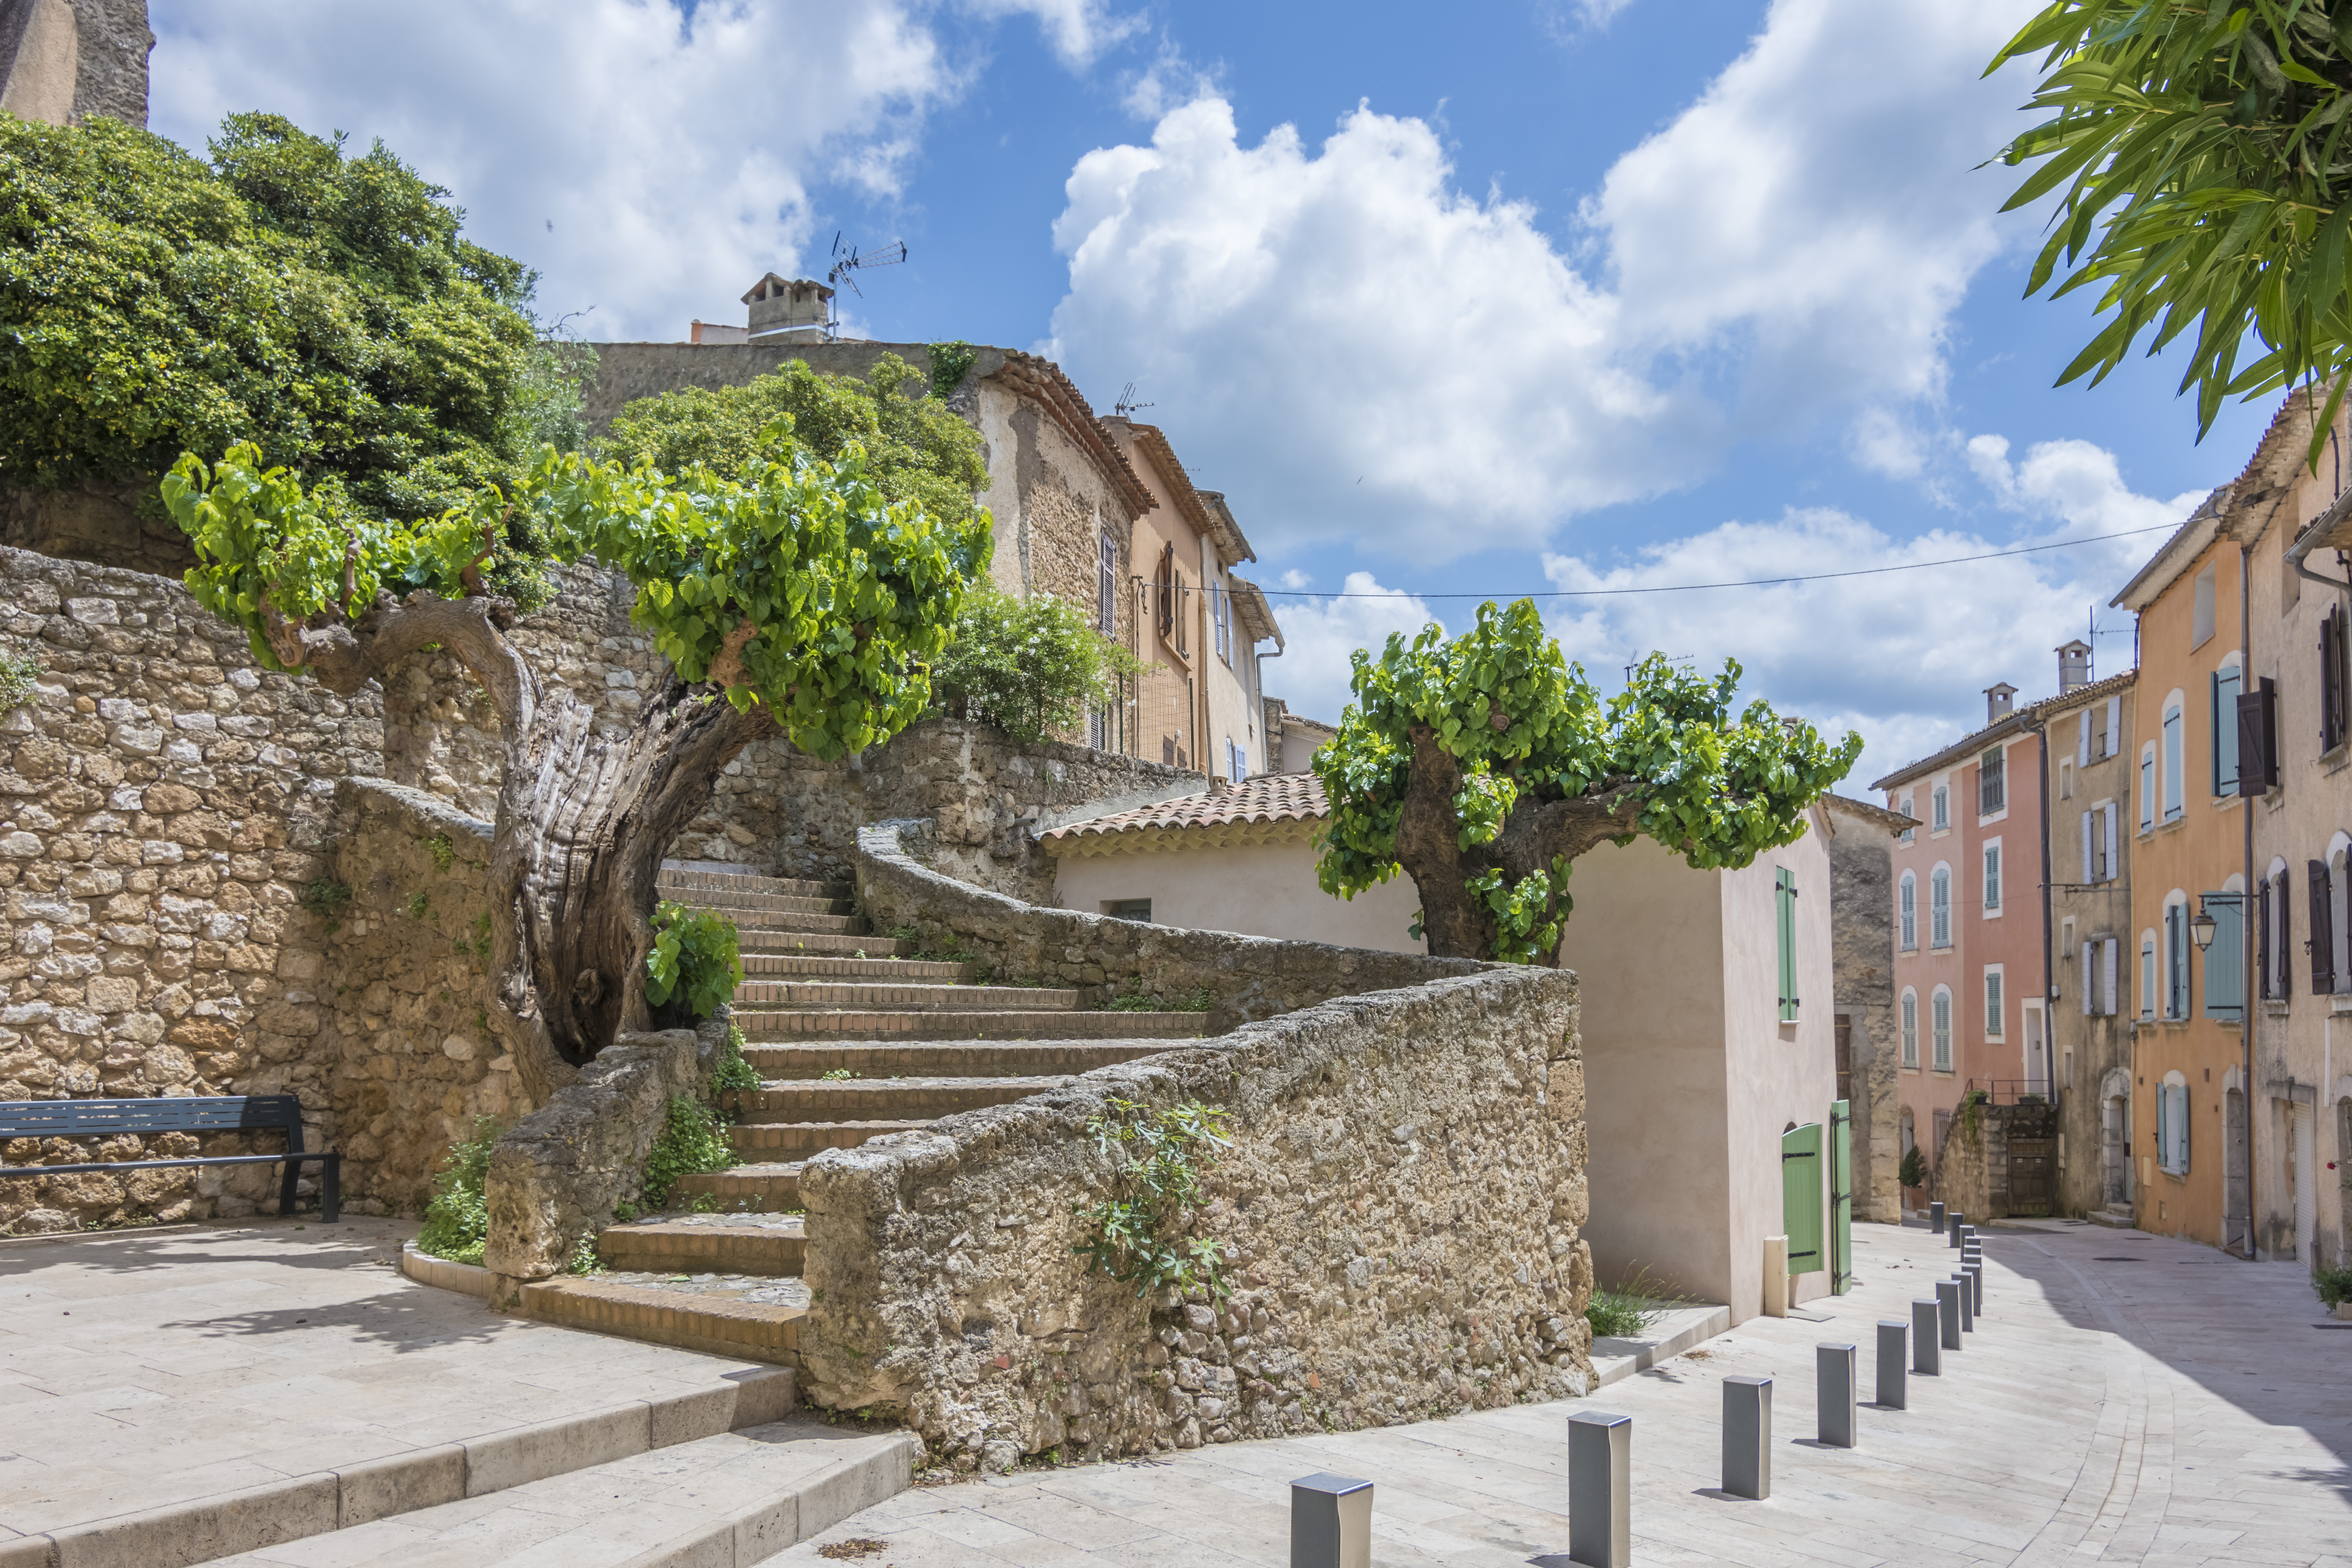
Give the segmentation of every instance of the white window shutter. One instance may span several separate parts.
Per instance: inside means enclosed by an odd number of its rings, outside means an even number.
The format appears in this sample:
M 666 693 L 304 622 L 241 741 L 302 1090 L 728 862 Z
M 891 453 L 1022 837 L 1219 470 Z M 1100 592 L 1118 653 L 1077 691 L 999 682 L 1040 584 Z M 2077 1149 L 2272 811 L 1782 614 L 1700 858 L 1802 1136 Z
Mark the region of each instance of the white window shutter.
M 2106 742 L 2105 754 L 2112 756 L 2122 749 L 2122 741 L 2120 733 L 2120 697 L 2113 697 L 2108 700 L 2107 710 Z
M 2094 814 L 2085 810 L 2081 816 L 2082 883 L 2088 884 L 2094 881 Z
M 2118 940 L 2111 938 L 2104 940 L 2104 966 L 2103 971 L 2102 1014 L 2112 1016 L 2120 1011 L 2118 988 L 2120 947 Z
M 2118 816 L 2119 805 L 2111 802 L 2104 808 L 2105 837 L 2105 879 L 2116 879 L 2120 874 L 2118 860 Z
M 2086 709 L 2079 715 L 2077 757 L 2076 761 L 2078 768 L 2087 767 L 2091 760 L 2090 740 L 2092 728 L 2092 711 Z
M 2087 1016 L 2099 1010 L 2095 1007 L 2096 976 L 2094 968 L 2094 961 L 2098 943 L 2086 942 L 2082 944 L 2079 980 L 2081 1012 Z

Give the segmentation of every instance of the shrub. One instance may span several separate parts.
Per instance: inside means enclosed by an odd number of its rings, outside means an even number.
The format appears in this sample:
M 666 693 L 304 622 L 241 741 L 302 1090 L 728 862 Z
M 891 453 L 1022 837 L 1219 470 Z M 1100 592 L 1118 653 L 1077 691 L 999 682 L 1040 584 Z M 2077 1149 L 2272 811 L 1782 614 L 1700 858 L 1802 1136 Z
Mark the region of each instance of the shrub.
M 648 1208 L 666 1208 L 677 1184 L 684 1176 L 727 1169 L 739 1162 L 720 1123 L 708 1108 L 684 1096 L 673 1096 L 667 1102 L 664 1124 L 649 1153 L 642 1189 Z
M 1927 1170 L 1923 1149 L 1916 1143 L 1904 1153 L 1898 1168 L 1898 1182 L 1904 1188 L 1924 1189 L 1927 1184 Z
M 1091 1232 L 1091 1238 L 1073 1249 L 1114 1279 L 1135 1285 L 1139 1298 L 1167 1288 L 1222 1299 L 1230 1289 L 1221 1272 L 1227 1251 L 1223 1244 L 1210 1238 L 1185 1238 L 1202 1204 L 1201 1181 L 1231 1141 L 1222 1133 L 1229 1113 L 1195 1101 L 1154 1111 L 1135 1102 L 1113 1098 L 1108 1114 L 1097 1114 L 1086 1124 L 1100 1153 L 1113 1163 L 1112 1194 L 1091 1205 L 1076 1205 L 1073 1212 Z
M 1106 705 L 1116 697 L 1118 679 L 1143 668 L 1127 652 L 1095 630 L 1082 607 L 1045 592 L 1017 599 L 983 582 L 968 594 L 950 644 L 931 670 L 935 706 L 942 713 L 992 723 L 1020 741 L 1033 742 L 1079 731 L 1088 707 Z
M 2347 1300 L 2352 1300 L 2352 1264 L 2340 1264 L 2336 1267 L 2315 1268 L 2312 1277 L 2314 1288 L 2325 1305 L 2332 1310 Z
M 734 922 L 713 911 L 690 910 L 677 902 L 662 901 L 656 913 L 656 942 L 647 958 L 647 999 L 659 1027 L 708 1019 L 730 998 L 744 975 Z
M 421 1252 L 459 1263 L 481 1264 L 488 1226 L 484 1183 L 499 1129 L 494 1117 L 478 1117 L 472 1138 L 452 1142 L 435 1175 L 417 1244 Z
M 716 1091 L 740 1091 L 760 1089 L 762 1082 L 758 1072 L 748 1061 L 743 1053 L 747 1042 L 740 1026 L 731 1026 L 714 1076 L 713 1087 Z

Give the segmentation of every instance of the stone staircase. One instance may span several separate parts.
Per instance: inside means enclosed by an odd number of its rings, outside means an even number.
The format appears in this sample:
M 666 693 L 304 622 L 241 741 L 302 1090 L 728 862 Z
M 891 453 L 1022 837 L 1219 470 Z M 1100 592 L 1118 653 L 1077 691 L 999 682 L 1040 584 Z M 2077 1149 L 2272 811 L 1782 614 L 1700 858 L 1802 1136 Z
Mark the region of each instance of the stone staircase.
M 982 983 L 971 963 L 915 953 L 912 943 L 872 932 L 845 885 L 668 868 L 661 875 L 662 897 L 725 914 L 737 922 L 746 974 L 732 1005 L 762 1087 L 734 1095 L 732 1140 L 740 1165 L 682 1180 L 668 1212 L 607 1227 L 599 1240 L 602 1272 L 526 1286 L 520 1308 L 530 1316 L 574 1327 L 785 1364 L 797 1364 L 797 1325 L 807 1306 L 798 1180 L 803 1162 L 823 1151 L 926 1126 L 941 1116 L 1024 1099 L 1095 1068 L 1150 1055 L 1205 1033 L 1206 1015 L 1083 1010 L 1078 991 Z
M 2131 1205 L 2124 1204 L 2111 1204 L 2102 1209 L 2086 1212 L 2085 1218 L 2092 1224 L 2112 1228 L 2129 1229 L 2136 1227 L 2136 1215 Z

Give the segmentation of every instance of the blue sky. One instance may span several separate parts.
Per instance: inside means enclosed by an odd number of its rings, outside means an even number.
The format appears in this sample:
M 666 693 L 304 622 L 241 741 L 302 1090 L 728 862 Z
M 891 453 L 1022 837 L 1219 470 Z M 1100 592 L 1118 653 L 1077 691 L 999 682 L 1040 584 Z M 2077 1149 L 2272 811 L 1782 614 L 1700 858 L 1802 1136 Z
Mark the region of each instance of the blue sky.
M 547 313 L 575 311 L 591 339 L 678 339 L 690 318 L 739 321 L 738 295 L 761 270 L 819 271 L 831 239 L 908 243 L 909 264 L 871 274 L 851 318 L 860 334 L 910 342 L 958 337 L 1053 353 L 1103 412 L 1130 379 L 1199 481 L 1228 492 L 1290 638 L 1268 688 L 1328 718 L 1345 701 L 1348 649 L 1434 616 L 1459 627 L 1471 603 L 1422 596 L 1656 586 L 1927 561 L 2168 523 L 2242 466 L 2270 410 L 2231 408 L 2201 447 L 2168 362 L 2134 364 L 2095 391 L 2051 384 L 2086 334 L 2087 306 L 2019 298 L 2042 214 L 1994 216 L 2014 175 L 1975 168 L 2018 123 L 2029 76 L 1977 77 L 2030 0 L 1958 6 L 1916 0 L 1501 0 L 1486 5 L 1117 4 L 1115 0 L 702 0 L 348 3 L 155 0 L 154 128 L 193 145 L 230 109 L 273 108 L 310 129 L 383 138 L 467 206 L 472 236 L 541 268 Z M 1653 647 L 1708 663 L 1736 656 L 1774 702 L 1870 742 L 1857 784 L 1979 721 L 1981 688 L 2003 679 L 2037 696 L 2054 682 L 2053 654 L 2162 537 L 2148 533 L 2042 554 L 1806 585 L 1546 601 L 1569 651 L 1604 672 Z M 2128 658 L 2128 636 L 2101 638 L 2103 672 Z

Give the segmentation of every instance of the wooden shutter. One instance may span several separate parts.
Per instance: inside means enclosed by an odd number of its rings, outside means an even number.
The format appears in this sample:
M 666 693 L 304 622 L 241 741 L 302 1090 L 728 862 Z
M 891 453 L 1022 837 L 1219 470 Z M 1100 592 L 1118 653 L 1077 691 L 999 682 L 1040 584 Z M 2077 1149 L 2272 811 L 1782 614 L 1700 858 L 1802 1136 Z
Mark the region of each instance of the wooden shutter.
M 2289 872 L 2284 867 L 2272 878 L 2273 894 L 2268 902 L 2273 929 L 2267 994 L 2284 1000 L 2291 993 L 2291 921 L 2289 894 Z
M 2320 629 L 2320 710 L 2323 751 L 2331 750 L 2344 739 L 2342 674 L 2343 626 L 2340 612 L 2331 609 L 2322 619 Z
M 1797 892 L 1793 871 L 1782 868 L 1776 870 L 1776 891 L 1780 991 L 1779 1017 L 1781 1022 L 1797 1022 L 1799 1004 L 1797 979 L 1795 902 Z
M 2335 985 L 2331 899 L 2328 867 L 2325 862 L 2314 860 L 2306 862 L 2306 880 L 2309 913 L 2307 943 L 2310 958 L 2311 990 L 2314 994 L 2332 994 Z
M 2119 860 L 2119 805 L 2111 803 L 2104 808 L 2105 816 L 2105 852 L 2102 880 L 2114 879 L 2120 876 Z
M 2239 795 L 2260 795 L 2278 782 L 2278 761 L 2275 745 L 2275 681 L 2263 677 L 2252 690 L 2242 691 L 2237 700 Z
M 1823 1269 L 1822 1128 L 1817 1122 L 1794 1129 L 1782 1135 L 1783 1226 L 1789 1244 L 1789 1270 L 1792 1275 Z
M 2119 961 L 2120 944 L 2118 939 L 2109 938 L 2101 942 L 2104 952 L 2102 979 L 2103 986 L 2101 1013 L 2109 1016 L 2120 1012 L 2119 984 Z
M 2095 964 L 2099 947 L 2096 942 L 2084 942 L 2080 946 L 2080 970 L 2081 1012 L 2086 1016 L 2095 1015 L 2098 1010 L 2096 1004 L 2097 979 Z
M 2256 994 L 2265 1000 L 2273 994 L 2273 963 L 2272 958 L 2273 884 L 2266 878 L 2256 889 L 2255 958 L 2257 966 Z
M 2087 767 L 2092 760 L 2090 741 L 2092 729 L 2093 710 L 2086 707 L 2081 713 L 2079 719 L 2077 755 L 2076 761 L 2078 769 Z
M 2245 998 L 2244 970 L 2245 960 L 2243 898 L 2210 892 L 2203 896 L 2203 907 L 2215 921 L 2213 940 L 2204 953 L 2204 995 L 2201 1009 L 2205 1016 L 2234 1021 L 2242 1017 Z
M 2103 756 L 2114 756 L 2122 750 L 2122 737 L 2120 728 L 2120 697 L 2111 697 L 2107 704 L 2107 721 Z
M 2185 1174 L 2189 1170 L 2191 1153 L 2189 1090 L 2186 1085 L 2174 1086 L 2176 1107 L 2174 1121 L 2176 1146 L 2176 1170 Z

